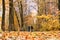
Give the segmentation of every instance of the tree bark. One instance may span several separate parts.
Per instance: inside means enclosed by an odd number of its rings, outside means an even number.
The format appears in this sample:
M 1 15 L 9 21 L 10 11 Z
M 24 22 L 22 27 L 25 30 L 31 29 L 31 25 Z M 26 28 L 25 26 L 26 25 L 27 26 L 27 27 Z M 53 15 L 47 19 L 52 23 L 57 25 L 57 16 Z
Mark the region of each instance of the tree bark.
M 14 26 L 14 11 L 13 8 L 14 10 L 13 5 L 13 0 L 9 0 L 9 31 L 15 31 Z
M 5 24 L 5 0 L 2 0 L 3 9 L 2 18 L 2 26 L 1 27 L 4 32 L 5 30 L 5 26 L 4 28 Z

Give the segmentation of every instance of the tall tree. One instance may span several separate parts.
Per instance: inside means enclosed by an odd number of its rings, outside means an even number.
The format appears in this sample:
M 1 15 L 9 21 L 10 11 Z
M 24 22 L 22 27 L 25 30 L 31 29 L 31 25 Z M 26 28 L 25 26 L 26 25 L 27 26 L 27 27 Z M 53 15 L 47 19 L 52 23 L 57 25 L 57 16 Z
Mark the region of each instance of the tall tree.
M 5 24 L 5 0 L 2 0 L 3 9 L 2 18 L 2 27 L 1 27 L 4 32 L 5 30 L 5 26 L 4 28 Z
M 58 8 L 60 10 L 60 0 L 58 0 Z M 59 23 L 60 23 L 60 14 L 59 14 Z M 60 12 L 59 13 L 60 13 Z
M 14 27 L 13 29 L 14 25 L 14 15 L 13 4 L 13 0 L 9 0 L 9 31 L 14 31 Z
M 19 7 L 20 19 L 21 20 L 20 22 L 20 26 L 22 29 L 23 25 L 23 10 L 22 5 L 22 1 L 21 1 L 17 4 L 19 4 L 18 7 Z

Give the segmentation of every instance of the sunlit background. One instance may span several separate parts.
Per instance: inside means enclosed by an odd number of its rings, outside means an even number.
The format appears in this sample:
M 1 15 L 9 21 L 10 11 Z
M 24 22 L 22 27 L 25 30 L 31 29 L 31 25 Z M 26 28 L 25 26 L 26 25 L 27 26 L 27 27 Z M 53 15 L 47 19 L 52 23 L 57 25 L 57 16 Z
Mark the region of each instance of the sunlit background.
M 2 17 L 2 0 L 0 0 L 0 17 Z

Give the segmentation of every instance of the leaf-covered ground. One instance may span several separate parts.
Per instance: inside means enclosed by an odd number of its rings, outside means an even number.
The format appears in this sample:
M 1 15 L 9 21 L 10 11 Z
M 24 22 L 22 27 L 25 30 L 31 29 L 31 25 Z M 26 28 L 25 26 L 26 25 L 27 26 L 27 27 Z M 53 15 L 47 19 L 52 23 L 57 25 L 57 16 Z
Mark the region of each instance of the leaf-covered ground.
M 58 31 L 50 31 L 48 32 L 6 32 L 0 33 L 0 40 L 60 40 L 60 32 Z

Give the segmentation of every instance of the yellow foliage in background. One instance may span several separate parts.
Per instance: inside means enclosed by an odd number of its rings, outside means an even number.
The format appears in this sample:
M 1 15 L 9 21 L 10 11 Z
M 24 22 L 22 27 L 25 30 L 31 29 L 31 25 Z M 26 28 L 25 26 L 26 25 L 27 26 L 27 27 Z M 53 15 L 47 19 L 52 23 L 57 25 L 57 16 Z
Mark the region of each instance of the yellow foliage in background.
M 60 30 L 59 23 L 59 21 L 58 16 L 50 15 L 40 15 L 42 16 L 37 16 L 37 26 L 40 32 L 41 31 L 49 31 L 54 30 L 52 31 L 59 30 Z M 37 30 L 37 29 L 36 28 L 36 30 Z

